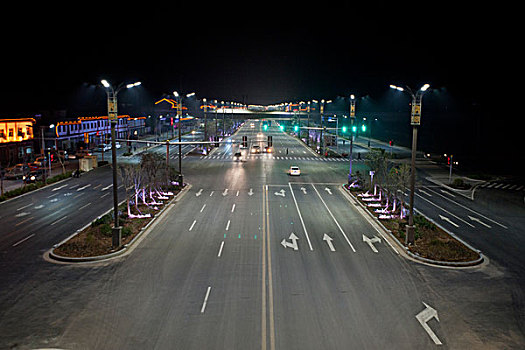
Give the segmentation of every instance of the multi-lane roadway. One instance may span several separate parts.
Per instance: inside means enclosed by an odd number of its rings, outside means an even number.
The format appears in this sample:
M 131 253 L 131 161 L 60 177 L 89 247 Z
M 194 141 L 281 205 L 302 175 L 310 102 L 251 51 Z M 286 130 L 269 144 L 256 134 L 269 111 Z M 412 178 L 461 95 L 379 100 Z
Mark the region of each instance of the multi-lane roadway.
M 486 264 L 470 269 L 447 269 L 428 266 L 405 259 L 379 228 L 340 187 L 347 177 L 348 163 L 319 157 L 296 139 L 282 132 L 274 125 L 266 132 L 257 121 L 252 129 L 248 122 L 231 138 L 237 141 L 244 135 L 251 141 L 240 162 L 233 157 L 239 150 L 239 142 L 225 143 L 208 155 L 185 155 L 182 172 L 191 187 L 178 202 L 167 211 L 132 253 L 116 260 L 75 266 L 47 262 L 41 257 L 45 251 L 111 206 L 110 168 L 100 169 L 81 178 L 66 181 L 1 205 L 2 234 L 0 238 L 0 309 L 0 347 L 90 349 L 325 349 L 520 348 L 524 347 L 523 326 L 523 285 L 515 280 L 517 271 L 495 260 Z M 492 218 L 487 208 L 461 210 L 498 230 L 494 234 L 503 235 L 516 229 L 507 217 Z M 448 196 L 423 178 L 421 196 L 451 212 L 455 212 L 451 196 L 440 205 L 433 197 Z M 273 135 L 274 153 L 251 154 L 251 144 L 266 143 L 267 134 Z M 445 213 L 421 198 L 417 203 L 427 215 L 438 218 Z M 292 164 L 300 167 L 301 175 L 293 178 L 286 173 Z M 469 220 L 477 230 L 487 229 L 480 222 Z M 471 208 L 471 203 L 460 198 L 459 204 Z M 488 233 L 472 231 L 490 241 Z M 364 169 L 364 163 L 356 162 L 353 166 Z M 454 223 L 472 228 L 449 216 Z M 170 150 L 175 165 L 178 157 Z M 154 150 L 162 153 L 166 147 L 159 147 Z

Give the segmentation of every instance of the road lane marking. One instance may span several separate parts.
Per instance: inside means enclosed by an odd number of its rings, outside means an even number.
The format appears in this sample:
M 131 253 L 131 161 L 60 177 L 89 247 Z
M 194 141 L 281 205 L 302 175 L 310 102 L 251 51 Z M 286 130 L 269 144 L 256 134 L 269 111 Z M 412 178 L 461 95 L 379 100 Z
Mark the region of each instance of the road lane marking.
M 230 224 L 230 220 L 228 220 L 225 230 L 228 231 L 229 229 Z
M 201 313 L 204 313 L 208 299 L 211 289 L 211 286 L 209 286 L 206 293 L 203 304 L 201 308 Z
M 233 204 L 231 211 L 233 213 L 235 209 L 236 204 Z
M 66 214 L 65 216 L 61 218 L 50 224 L 50 225 L 54 225 L 59 222 L 66 218 L 67 216 Z
M 77 189 L 77 191 L 81 191 L 91 186 L 91 184 L 88 184 L 84 186 Z
M 222 252 L 224 244 L 224 241 L 221 242 L 223 243 L 221 243 L 219 251 L 217 256 L 220 257 L 221 257 Z
M 294 193 L 292 188 L 291 183 L 288 183 L 292 197 L 296 207 L 300 220 L 302 224 L 303 229 L 305 233 L 310 250 L 313 251 L 313 248 L 307 231 L 303 220 L 302 215 L 298 206 Z
M 213 195 L 214 191 L 211 191 L 210 195 L 209 196 L 211 197 Z
M 110 194 L 110 192 L 107 192 L 107 193 L 101 196 L 100 198 L 104 198 L 106 196 Z
M 346 234 L 341 227 L 328 207 L 324 200 L 321 196 L 316 187 L 312 183 L 312 186 L 317 194 L 321 200 L 323 204 L 336 224 L 342 234 L 353 252 L 356 252 L 355 248 L 353 246 L 348 238 Z
M 63 185 L 59 187 L 52 189 L 52 191 L 56 191 L 68 186 L 67 184 L 65 185 Z
M 192 231 L 193 228 L 196 223 L 196 220 L 194 220 L 191 226 L 190 225 L 189 231 Z
M 202 213 L 206 206 L 206 204 L 204 204 L 201 209 L 200 212 L 201 213 Z
M 34 236 L 36 235 L 34 234 L 32 234 L 28 236 L 12 245 L 12 247 L 15 247 L 20 244 L 33 237 Z
M 19 211 L 32 205 L 34 204 L 32 203 L 31 203 L 27 205 L 19 208 L 15 210 Z
M 81 210 L 87 207 L 87 206 L 91 205 L 91 202 L 90 202 L 85 205 L 79 208 L 79 210 Z
M 17 226 L 18 226 L 34 218 L 35 217 L 29 217 L 21 221 L 14 225 Z

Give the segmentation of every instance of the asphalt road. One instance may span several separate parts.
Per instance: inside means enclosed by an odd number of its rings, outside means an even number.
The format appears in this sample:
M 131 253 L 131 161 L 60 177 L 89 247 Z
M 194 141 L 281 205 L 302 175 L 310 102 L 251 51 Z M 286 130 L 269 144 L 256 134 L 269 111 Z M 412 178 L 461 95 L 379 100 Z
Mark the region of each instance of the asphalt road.
M 48 263 L 41 258 L 44 251 L 70 233 L 74 223 L 63 217 L 65 204 L 78 207 L 75 225 L 81 225 L 89 218 L 83 214 L 95 203 L 84 208 L 71 197 L 82 193 L 83 206 L 103 195 L 102 189 L 110 184 L 110 177 L 101 170 L 88 177 L 74 179 L 45 190 L 2 205 L 0 219 L 8 224 L 1 234 L 0 347 L 28 349 L 46 347 L 74 349 L 331 349 L 516 348 L 524 348 L 522 284 L 514 282 L 515 272 L 498 262 L 463 270 L 438 268 L 423 265 L 403 259 L 339 186 L 346 180 L 347 162 L 319 158 L 298 141 L 272 127 L 265 133 L 258 122 L 252 129 L 248 122 L 231 138 L 236 141 L 246 134 L 251 143 L 264 139 L 269 131 L 273 136 L 274 154 L 251 154 L 245 151 L 241 162 L 232 159 L 239 145 L 226 143 L 206 156 L 186 156 L 183 165 L 185 180 L 193 185 L 179 202 L 170 208 L 132 253 L 115 261 L 77 266 Z M 34 229 L 16 230 L 32 220 L 19 224 L 25 217 L 30 218 L 42 203 L 50 208 Z M 301 177 L 289 177 L 286 172 L 292 164 L 301 167 Z M 420 209 L 436 216 L 436 206 L 429 205 Z M 23 217 L 15 217 L 19 212 L 29 212 Z M 63 205 L 48 200 L 62 199 Z M 354 167 L 364 167 L 363 163 L 355 162 Z

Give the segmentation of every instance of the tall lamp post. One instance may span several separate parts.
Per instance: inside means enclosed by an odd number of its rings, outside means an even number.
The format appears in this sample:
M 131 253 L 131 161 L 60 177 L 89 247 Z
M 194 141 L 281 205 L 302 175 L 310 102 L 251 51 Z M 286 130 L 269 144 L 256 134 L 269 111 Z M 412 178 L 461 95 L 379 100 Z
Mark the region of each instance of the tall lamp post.
M 409 199 L 410 203 L 409 214 L 409 223 L 406 227 L 406 244 L 410 245 L 414 244 L 415 240 L 414 213 L 414 203 L 415 181 L 415 163 L 417 144 L 417 136 L 418 126 L 420 125 L 422 97 L 425 91 L 427 91 L 430 86 L 429 84 L 424 84 L 421 88 L 414 93 L 411 89 L 407 87 L 406 90 L 412 98 L 411 117 L 411 124 L 413 128 L 411 162 L 410 185 L 410 192 Z M 394 85 L 390 85 L 390 88 L 403 92 L 405 89 Z
M 118 214 L 117 169 L 116 140 L 116 125 L 118 120 L 117 105 L 117 96 L 118 94 L 124 86 L 124 84 L 120 84 L 116 89 L 106 80 L 101 80 L 101 83 L 104 87 L 107 93 L 108 115 L 111 125 L 112 162 L 113 184 L 114 224 L 112 230 L 112 247 L 117 248 L 121 246 L 121 228 L 119 224 Z M 127 89 L 141 85 L 140 81 L 134 83 L 125 85 Z
M 352 173 L 353 153 L 353 144 L 355 132 L 354 128 L 355 114 L 355 108 L 356 102 L 355 97 L 352 93 L 350 96 L 350 136 L 349 165 L 348 184 L 349 186 L 352 182 Z

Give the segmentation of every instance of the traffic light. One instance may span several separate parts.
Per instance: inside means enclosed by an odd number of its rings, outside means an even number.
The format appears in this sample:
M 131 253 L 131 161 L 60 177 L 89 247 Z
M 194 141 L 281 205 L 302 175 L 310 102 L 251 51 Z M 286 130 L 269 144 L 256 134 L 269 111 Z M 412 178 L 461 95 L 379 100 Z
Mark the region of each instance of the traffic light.
M 364 123 L 361 128 L 363 133 L 364 132 L 366 131 L 366 126 Z
M 356 126 L 352 126 L 352 132 L 356 133 L 355 132 L 357 131 L 357 127 Z
M 268 129 L 268 125 L 267 124 L 263 124 L 263 129 L 266 131 Z
M 393 140 L 390 140 L 389 143 L 390 146 L 393 146 L 394 143 Z
M 294 126 L 294 131 L 297 132 L 299 131 L 299 126 L 297 125 Z
M 345 133 L 347 132 L 347 127 L 346 126 L 342 126 L 342 132 Z
M 268 135 L 268 137 L 267 142 L 269 147 L 273 147 L 273 137 L 270 135 Z
M 247 136 L 242 136 L 242 146 L 243 148 L 247 148 Z
M 219 138 L 218 136 L 214 136 L 214 140 L 215 142 L 214 146 L 217 147 L 221 146 L 220 145 L 219 142 Z
M 284 125 L 280 125 L 279 127 L 281 131 L 284 131 Z

